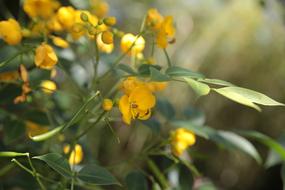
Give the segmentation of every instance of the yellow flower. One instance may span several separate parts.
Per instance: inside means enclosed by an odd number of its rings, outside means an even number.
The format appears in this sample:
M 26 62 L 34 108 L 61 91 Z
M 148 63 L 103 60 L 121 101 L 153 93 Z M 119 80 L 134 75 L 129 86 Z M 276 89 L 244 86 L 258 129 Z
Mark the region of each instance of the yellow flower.
M 49 32 L 47 29 L 46 24 L 43 22 L 38 22 L 34 24 L 31 26 L 31 36 L 36 37 L 38 37 L 44 34 L 48 34 Z
M 37 46 L 35 57 L 35 65 L 40 68 L 45 69 L 51 70 L 58 61 L 58 59 L 53 49 L 50 45 L 43 43 L 38 47 Z
M 103 42 L 106 44 L 112 44 L 113 42 L 113 33 L 109 31 L 105 31 L 103 32 L 101 37 Z
M 156 40 L 157 40 L 157 45 L 161 48 L 166 48 L 168 44 L 168 40 L 169 38 L 173 38 L 175 33 L 175 29 L 173 25 L 173 17 L 169 16 L 168 16 L 166 17 L 165 17 L 158 32 Z
M 68 7 L 62 7 L 58 10 L 56 15 L 57 19 L 62 26 L 66 29 L 67 29 L 71 28 L 74 24 L 75 20 L 75 14 L 76 12 L 74 8 L 70 6 L 66 6 Z
M 113 103 L 111 99 L 104 99 L 103 101 L 102 108 L 106 111 L 110 111 L 112 109 L 113 105 Z
M 47 23 L 47 27 L 50 31 L 61 32 L 63 29 L 63 27 L 59 21 L 56 16 L 53 16 L 50 20 L 49 19 Z
M 45 81 L 42 81 L 40 85 L 42 89 L 43 92 L 47 94 L 51 94 L 55 92 L 57 88 L 56 84 L 52 81 L 48 80 L 43 80 Z
M 48 131 L 48 128 L 46 126 L 42 126 L 38 124 L 31 121 L 27 121 L 25 122 L 26 128 L 27 137 L 28 136 L 30 137 L 42 134 Z
M 168 83 L 166 82 L 150 82 L 146 84 L 150 90 L 154 92 L 155 91 L 159 91 L 164 90 L 167 86 Z
M 64 48 L 65 48 L 69 47 L 69 43 L 65 40 L 59 37 L 53 36 L 52 39 L 54 44 L 59 47 Z
M 116 24 L 116 18 L 114 17 L 108 17 L 103 19 L 103 23 L 107 25 L 108 26 L 112 26 Z
M 91 0 L 91 5 L 92 13 L 93 13 L 100 18 L 102 18 L 108 13 L 109 9 L 109 7 L 107 3 L 101 0 Z
M 144 50 L 145 46 L 145 41 L 143 37 L 141 36 L 134 36 L 133 34 L 129 33 L 123 36 L 121 40 L 121 50 L 125 53 L 130 52 L 127 54 L 136 55 Z
M 144 120 L 148 119 L 151 115 L 151 110 L 155 105 L 156 101 L 155 97 L 146 85 L 139 85 L 133 89 L 130 93 L 128 97 L 128 95 L 124 95 L 120 98 L 119 103 L 119 109 L 122 114 L 123 118 L 123 121 L 128 124 L 130 124 L 132 119 L 137 119 Z
M 92 15 L 89 11 L 83 10 L 76 10 L 75 13 L 75 20 L 74 24 L 71 29 L 70 31 L 71 35 L 74 40 L 78 40 L 81 37 L 87 33 L 85 32 L 89 32 L 94 28 L 90 28 L 97 26 L 98 22 L 98 18 L 94 15 Z M 82 22 L 81 15 L 83 12 L 88 18 L 88 24 L 86 24 L 83 20 Z M 87 27 L 87 31 L 86 29 Z
M 54 0 L 25 0 L 24 3 L 23 8 L 26 13 L 31 17 L 33 18 L 36 17 L 40 17 L 46 19 L 50 18 L 54 13 L 55 10 L 60 6 L 59 2 L 58 2 Z
M 10 20 L 2 21 L 0 23 L 0 38 L 1 38 L 7 43 L 10 45 L 15 45 L 21 42 L 22 38 L 22 34 L 20 25 L 19 24 L 16 20 L 12 19 L 8 19 Z
M 143 84 L 143 82 L 139 80 L 135 77 L 128 77 L 127 79 L 122 82 L 121 88 L 123 92 L 127 95 L 129 95 L 133 89 L 139 85 Z
M 97 45 L 100 51 L 103 52 L 108 53 L 108 54 L 112 52 L 114 48 L 114 44 L 113 43 L 111 44 L 107 44 L 102 41 L 102 33 L 100 33 L 97 37 L 96 42 L 97 40 Z
M 189 130 L 183 128 L 179 128 L 177 129 L 171 133 L 171 148 L 174 155 L 179 156 L 189 147 L 195 144 L 196 140 L 196 138 L 194 134 Z
M 69 164 L 72 165 L 76 165 L 80 163 L 81 162 L 82 162 L 84 154 L 81 145 L 77 144 L 76 144 L 74 148 L 71 152 L 69 158 Z M 64 153 L 67 154 L 70 152 L 70 145 L 65 145 L 63 149 Z
M 147 21 L 146 19 L 147 25 L 149 25 L 152 29 L 157 30 L 160 28 L 163 21 L 163 16 L 156 10 L 158 9 L 150 9 L 147 14 Z

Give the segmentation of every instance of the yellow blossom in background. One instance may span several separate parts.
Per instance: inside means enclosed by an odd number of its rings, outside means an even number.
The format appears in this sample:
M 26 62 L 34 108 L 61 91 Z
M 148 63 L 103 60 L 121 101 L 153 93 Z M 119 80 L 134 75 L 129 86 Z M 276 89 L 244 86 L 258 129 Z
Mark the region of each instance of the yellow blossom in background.
M 68 48 L 69 47 L 69 43 L 65 40 L 59 37 L 54 36 L 53 35 L 52 40 L 54 44 L 55 45 L 62 48 Z
M 161 48 L 166 48 L 168 44 L 168 39 L 174 37 L 175 31 L 173 24 L 173 18 L 174 17 L 170 16 L 165 17 L 165 18 L 157 35 L 157 45 Z
M 108 26 L 112 26 L 116 24 L 116 22 L 117 22 L 115 17 L 108 17 L 103 19 L 103 23 L 107 25 Z
M 31 27 L 31 36 L 34 37 L 39 37 L 47 34 L 50 32 L 47 29 L 46 24 L 43 22 L 36 22 L 38 23 L 33 23 Z
M 45 80 L 41 82 L 40 86 L 43 92 L 45 92 L 47 94 L 51 94 L 55 92 L 57 88 L 57 86 L 55 82 L 49 80 Z
M 56 14 L 56 17 L 57 19 L 64 29 L 69 29 L 74 25 L 75 21 L 75 14 L 76 12 L 74 8 L 70 6 L 66 6 L 68 7 L 63 7 L 59 8 L 59 9 Z
M 54 13 L 56 9 L 60 6 L 59 2 L 55 0 L 24 0 L 23 10 L 32 18 L 36 17 L 40 17 L 46 19 L 50 18 Z
M 150 9 L 147 14 L 147 16 L 146 23 L 155 34 L 156 36 L 156 40 L 158 47 L 162 48 L 166 48 L 169 43 L 169 41 L 172 41 L 174 37 L 175 33 L 175 29 L 173 23 L 173 17 L 171 16 L 167 16 L 163 17 L 156 9 Z
M 124 35 L 121 40 L 121 50 L 125 53 L 130 52 L 127 54 L 136 55 L 144 50 L 145 46 L 145 41 L 143 37 L 141 36 L 136 36 L 130 33 L 128 33 Z
M 70 31 L 71 35 L 74 40 L 77 40 L 91 30 L 91 27 L 93 27 L 97 26 L 98 22 L 98 18 L 94 15 L 92 15 L 89 11 L 83 10 L 76 10 L 75 13 L 75 20 L 74 24 L 71 29 Z M 82 13 L 88 17 L 88 21 L 86 24 L 83 20 L 82 22 L 81 15 Z M 90 37 L 92 37 L 91 35 Z
M 93 14 L 100 18 L 103 18 L 106 14 L 107 16 L 107 14 L 109 10 L 109 6 L 105 1 L 101 0 L 90 0 L 91 10 Z
M 103 102 L 102 106 L 103 110 L 108 111 L 110 111 L 113 107 L 113 103 L 111 99 L 104 99 Z
M 47 27 L 50 31 L 59 32 L 63 31 L 63 27 L 61 23 L 59 21 L 56 16 L 53 16 L 52 18 L 48 20 L 47 25 Z
M 81 162 L 82 162 L 84 154 L 81 145 L 77 144 L 73 147 L 75 148 L 71 151 L 69 158 L 69 164 L 72 165 L 76 165 L 80 163 Z M 63 149 L 64 153 L 67 154 L 70 152 L 70 145 L 65 145 Z
M 154 92 L 156 91 L 160 91 L 166 89 L 168 83 L 166 82 L 150 82 L 146 84 L 150 90 Z
M 113 33 L 109 31 L 105 31 L 103 32 L 101 37 L 103 42 L 106 44 L 112 44 L 113 42 Z
M 102 41 L 102 33 L 101 33 L 97 36 L 96 43 L 97 41 L 97 45 L 100 51 L 105 53 L 109 53 L 108 54 L 112 52 L 114 48 L 114 44 L 113 43 L 111 44 L 107 44 Z
M 181 154 L 189 147 L 195 144 L 196 140 L 194 133 L 193 133 L 189 130 L 183 128 L 179 128 L 177 129 L 171 133 L 171 138 L 170 136 L 171 143 L 171 145 L 172 153 L 177 156 L 183 155 Z
M 11 45 L 15 45 L 21 42 L 22 38 L 22 34 L 20 25 L 19 24 L 16 20 L 12 19 L 7 19 L 9 20 L 1 21 L 0 24 L 0 38 L 2 38 L 7 44 Z
M 159 13 L 157 9 L 149 9 L 147 14 L 147 18 L 146 21 L 147 25 L 148 25 L 155 30 L 158 30 L 160 28 L 163 21 L 163 16 Z
M 36 66 L 40 68 L 45 69 L 51 70 L 58 61 L 57 55 L 55 53 L 52 47 L 49 45 L 45 43 L 43 43 L 38 47 L 37 47 L 35 56 L 35 60 L 34 61 Z
M 26 129 L 26 133 L 28 137 L 32 137 L 38 135 L 48 132 L 48 127 L 39 125 L 40 124 L 35 123 L 31 121 L 26 121 L 25 123 Z

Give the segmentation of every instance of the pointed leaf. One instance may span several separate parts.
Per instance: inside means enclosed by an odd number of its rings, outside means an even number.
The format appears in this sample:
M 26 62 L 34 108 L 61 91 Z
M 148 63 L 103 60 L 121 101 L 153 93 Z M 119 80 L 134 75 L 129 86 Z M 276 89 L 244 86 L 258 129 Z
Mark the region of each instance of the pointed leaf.
M 242 104 L 246 106 L 251 107 L 257 110 L 257 111 L 261 111 L 261 108 L 255 104 L 245 97 L 230 90 L 226 89 L 228 87 L 224 87 L 226 88 L 214 89 L 213 90 L 222 95 L 238 103 Z
M 188 69 L 183 68 L 175 66 L 172 66 L 167 69 L 165 73 L 170 76 L 173 77 L 182 77 L 199 78 L 203 78 L 205 77 L 201 74 L 197 72 L 192 71 Z
M 285 161 L 285 150 L 282 145 L 273 139 L 263 134 L 256 131 L 237 131 L 241 134 L 248 137 L 252 138 L 265 145 L 269 148 L 273 150 L 280 155 L 281 159 Z
M 223 80 L 217 79 L 210 79 L 207 78 L 203 79 L 198 79 L 198 81 L 210 84 L 218 85 L 223 86 L 235 86 L 235 85 L 229 82 Z
M 254 108 L 260 111 L 260 108 L 256 105 L 253 103 L 269 106 L 284 106 L 284 104 L 276 101 L 267 96 L 263 94 L 252 90 L 239 87 L 235 87 L 231 86 L 233 87 L 226 87 L 217 89 L 213 89 L 217 92 L 224 96 L 237 102 Z
M 158 70 L 156 68 L 150 67 L 150 73 L 152 82 L 153 81 L 161 81 L 159 82 L 165 81 L 169 81 L 170 79 L 168 76 L 163 74 Z
M 137 73 L 128 65 L 124 64 L 120 64 L 116 67 L 119 67 L 117 68 L 127 73 L 132 75 L 136 75 Z
M 91 185 L 111 185 L 115 184 L 116 185 L 120 185 L 120 184 L 117 180 L 109 171 L 104 168 L 94 164 L 90 165 L 87 165 L 80 170 L 77 176 L 80 180 Z
M 256 149 L 253 145 L 251 145 L 253 144 L 243 137 L 232 132 L 226 131 L 219 131 L 218 130 L 217 135 L 211 136 L 210 139 L 212 139 L 219 143 L 223 144 L 224 145 L 229 148 L 235 148 L 249 155 L 253 158 L 259 163 L 263 162 L 259 154 Z
M 67 178 L 71 178 L 72 174 L 68 161 L 61 155 L 57 153 L 50 153 L 40 156 L 36 156 L 32 158 L 35 159 L 41 160 L 45 162 L 53 169 L 63 176 Z
M 188 83 L 198 96 L 200 96 L 207 95 L 210 91 L 210 87 L 206 84 L 199 82 L 190 78 L 186 78 L 185 76 L 184 80 Z

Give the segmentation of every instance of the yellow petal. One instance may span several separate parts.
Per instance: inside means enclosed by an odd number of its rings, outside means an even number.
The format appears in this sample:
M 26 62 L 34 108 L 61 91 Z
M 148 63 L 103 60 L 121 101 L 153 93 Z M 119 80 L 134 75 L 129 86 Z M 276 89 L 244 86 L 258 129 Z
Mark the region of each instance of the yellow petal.
M 129 102 L 128 98 L 129 99 L 127 95 L 124 95 L 120 98 L 119 103 L 119 109 L 122 114 L 123 118 L 123 120 L 126 124 L 130 124 L 131 122 L 132 115 L 131 114 L 130 106 Z
M 144 85 L 140 85 L 131 91 L 129 98 L 129 102 L 131 103 L 131 107 L 134 107 L 140 110 L 147 110 L 153 107 L 154 107 L 156 102 L 155 97 L 152 93 L 148 88 L 148 87 Z

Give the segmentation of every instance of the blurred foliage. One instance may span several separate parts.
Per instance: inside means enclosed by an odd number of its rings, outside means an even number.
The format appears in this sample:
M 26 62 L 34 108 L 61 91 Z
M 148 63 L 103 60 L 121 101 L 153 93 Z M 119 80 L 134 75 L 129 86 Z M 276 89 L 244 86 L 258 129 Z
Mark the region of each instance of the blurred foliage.
M 58 88 L 51 94 L 42 92 L 42 81 L 51 80 L 51 72 L 34 67 L 34 49 L 30 51 L 20 46 L 10 47 L 0 40 L 0 73 L 17 71 L 20 63 L 25 65 L 29 74 L 29 84 L 33 90 L 24 103 L 14 105 L 13 100 L 21 94 L 21 81 L 3 81 L 0 76 L 0 152 L 0 188 L 5 189 L 39 189 L 42 182 L 49 189 L 126 189 L 135 190 L 152 189 L 156 190 L 169 188 L 178 190 L 195 189 L 203 190 L 216 189 L 283 189 L 285 152 L 284 147 L 284 107 L 266 107 L 260 112 L 232 102 L 220 95 L 247 106 L 260 110 L 259 105 L 282 105 L 278 102 L 285 102 L 285 67 L 284 2 L 276 0 L 165 0 L 161 1 L 147 0 L 94 1 L 103 3 L 95 7 L 90 6 L 90 1 L 63 0 L 60 4 L 78 9 L 88 9 L 101 18 L 109 10 L 108 14 L 117 18 L 116 29 L 137 34 L 145 14 L 150 8 L 155 7 L 165 15 L 173 15 L 176 28 L 175 43 L 168 46 L 166 53 L 158 48 L 152 51 L 153 36 L 145 34 L 146 46 L 144 52 L 145 60 L 137 63 L 138 67 L 128 64 L 133 58 L 127 56 L 120 59 L 119 37 L 115 36 L 115 49 L 113 54 L 100 53 L 100 61 L 97 69 L 98 75 L 111 74 L 98 83 L 96 76 L 94 47 L 88 38 L 83 38 L 70 44 L 70 48 L 64 49 L 53 46 L 60 62 L 56 66 L 57 75 L 53 80 Z M 117 105 L 119 98 L 116 90 L 119 86 L 118 82 L 127 75 L 136 76 L 157 82 L 170 81 L 166 90 L 156 93 L 157 100 L 151 118 L 145 121 L 135 120 L 130 128 L 123 123 Z M 179 157 L 171 153 L 171 137 L 174 131 L 180 128 L 186 129 L 197 135 L 196 144 Z M 25 27 L 29 26 L 29 17 L 22 9 L 23 1 L 0 1 L 0 16 L 2 20 L 14 17 Z M 113 109 L 106 113 L 101 107 L 104 98 L 111 98 L 114 103 Z M 71 155 L 83 155 L 81 164 L 70 164 Z M 29 44 L 39 45 L 42 38 L 28 39 Z M 153 51 L 154 65 L 147 64 Z M 76 142 L 82 146 L 78 153 L 75 148 Z M 114 67 L 114 62 L 119 56 L 118 66 Z M 69 150 L 65 152 L 63 147 L 70 144 Z M 256 91 L 241 88 L 234 85 L 242 86 Z M 83 136 L 76 139 L 79 131 Z M 21 163 L 28 169 L 20 168 Z M 269 96 L 257 93 L 256 90 Z M 100 95 L 95 93 L 100 89 Z M 277 102 L 268 97 L 273 97 Z

